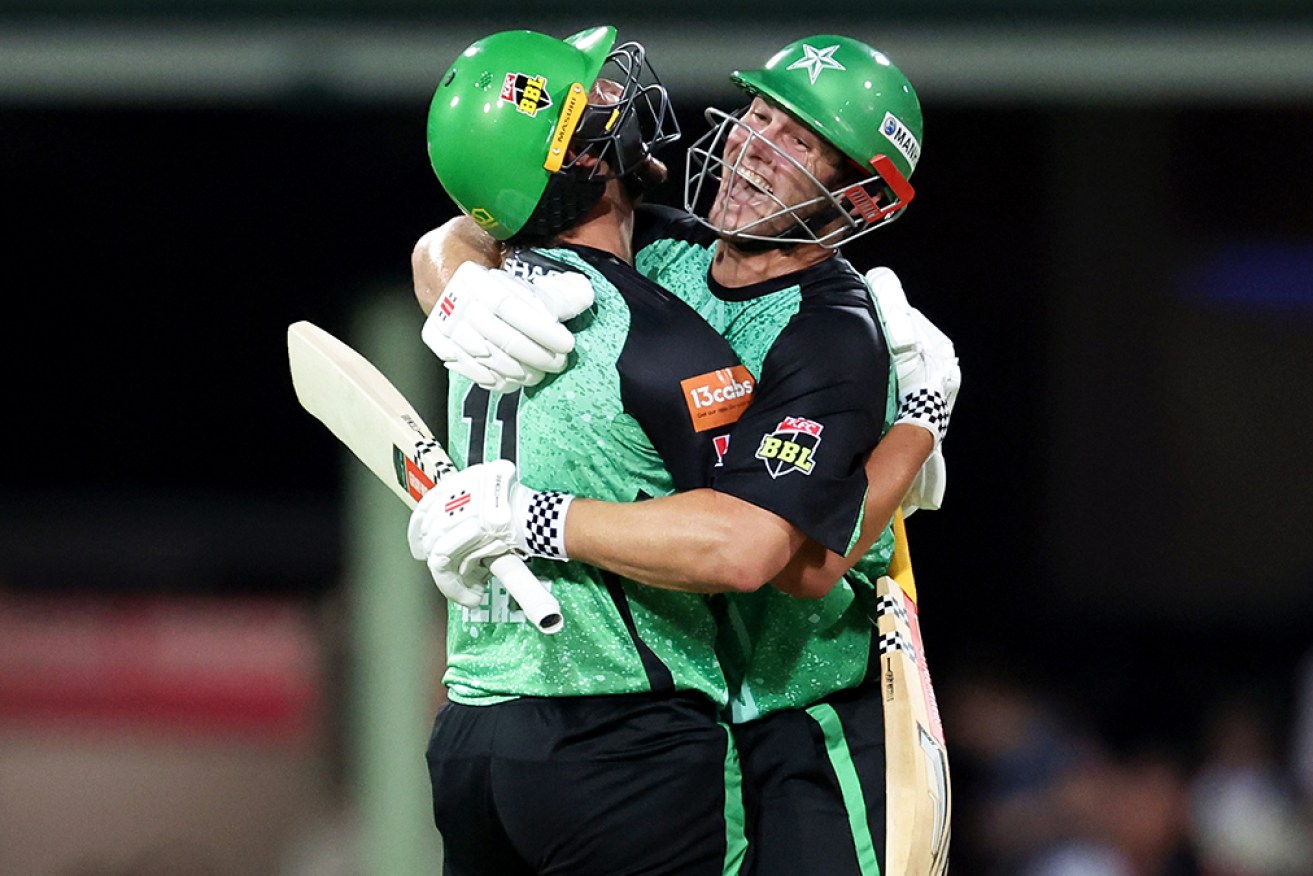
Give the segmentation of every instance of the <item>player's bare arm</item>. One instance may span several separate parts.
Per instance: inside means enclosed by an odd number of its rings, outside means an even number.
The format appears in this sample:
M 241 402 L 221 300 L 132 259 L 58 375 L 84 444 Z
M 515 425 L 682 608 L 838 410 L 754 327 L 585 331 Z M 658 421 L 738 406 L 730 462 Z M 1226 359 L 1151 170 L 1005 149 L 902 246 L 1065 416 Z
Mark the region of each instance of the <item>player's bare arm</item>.
M 441 512 L 445 501 L 458 497 L 433 494 L 415 512 L 421 520 L 411 551 L 429 557 L 429 568 L 479 574 L 473 563 L 500 550 L 559 559 L 577 559 L 658 587 L 697 592 L 750 591 L 770 583 L 796 596 L 823 596 L 862 553 L 849 547 L 846 557 L 823 555 L 813 546 L 797 559 L 807 537 L 784 518 L 744 500 L 709 489 L 632 503 L 602 503 L 543 493 L 520 484 L 513 463 L 497 461 L 505 469 L 502 477 L 477 479 L 468 484 L 451 481 L 469 521 L 457 525 Z M 870 459 L 861 538 L 868 547 L 891 518 L 925 461 L 942 441 L 961 376 L 951 341 L 909 307 L 908 339 L 891 347 L 899 377 L 899 413 L 881 451 Z M 889 284 L 881 296 L 889 313 L 906 306 L 900 288 Z
M 415 296 L 425 315 L 430 313 L 456 270 L 463 262 L 471 261 L 489 268 L 497 268 L 502 262 L 502 245 L 467 216 L 460 215 L 425 233 L 416 243 L 412 251 L 411 262 Z
M 892 427 L 868 458 L 866 469 L 869 484 L 860 535 L 846 556 L 829 551 L 780 516 L 728 494 L 706 489 L 635 503 L 608 503 L 580 499 L 572 503 L 564 532 L 569 558 L 592 564 L 652 586 L 691 592 L 752 592 L 768 584 L 799 598 L 818 598 L 826 594 L 880 537 L 934 445 L 929 431 L 906 423 Z
M 733 496 L 708 489 L 702 489 L 630 504 L 578 499 L 571 506 L 565 529 L 565 545 L 570 558 L 613 571 L 627 578 L 658 587 L 689 592 L 750 592 L 760 588 L 785 566 L 807 537 L 780 516 Z
M 450 489 L 477 517 L 496 522 L 487 527 L 488 537 L 472 540 L 465 528 L 434 536 L 426 552 L 443 556 L 436 565 L 458 569 L 460 574 L 487 577 L 477 566 L 478 560 L 505 550 L 581 561 L 655 587 L 686 592 L 753 592 L 768 584 L 799 598 L 823 597 L 881 535 L 935 443 L 931 433 L 920 426 L 898 423 L 886 435 L 865 463 L 869 485 L 860 534 L 846 556 L 826 550 L 783 517 L 734 496 L 707 488 L 633 503 L 605 502 L 569 496 L 568 502 L 518 485 L 513 464 L 503 461 L 491 464 L 503 468 L 498 477 L 479 476 L 478 489 L 452 479 Z M 439 489 L 426 506 L 437 510 L 448 502 Z

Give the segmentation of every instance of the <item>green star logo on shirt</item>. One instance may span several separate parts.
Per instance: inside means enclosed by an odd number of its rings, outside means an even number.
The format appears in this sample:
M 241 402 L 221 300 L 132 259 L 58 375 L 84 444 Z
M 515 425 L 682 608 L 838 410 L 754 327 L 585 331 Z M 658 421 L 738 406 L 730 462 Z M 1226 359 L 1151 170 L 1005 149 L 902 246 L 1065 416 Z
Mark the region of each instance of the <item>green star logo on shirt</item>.
M 807 69 L 811 84 L 815 84 L 821 72 L 827 69 L 846 70 L 844 66 L 833 58 L 833 53 L 840 47 L 836 44 L 819 50 L 809 45 L 803 44 L 804 56 L 788 66 L 786 70 L 801 69 Z

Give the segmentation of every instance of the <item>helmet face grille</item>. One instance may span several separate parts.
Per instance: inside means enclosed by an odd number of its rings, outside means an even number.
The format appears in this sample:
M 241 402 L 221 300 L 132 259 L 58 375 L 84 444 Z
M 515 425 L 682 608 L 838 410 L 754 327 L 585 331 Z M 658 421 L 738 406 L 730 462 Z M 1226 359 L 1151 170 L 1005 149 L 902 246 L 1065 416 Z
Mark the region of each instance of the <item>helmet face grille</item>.
M 831 249 L 898 218 L 910 199 L 910 186 L 906 187 L 907 197 L 896 197 L 880 171 L 856 179 L 848 178 L 831 188 L 775 143 L 743 121 L 744 109 L 731 115 L 710 107 L 705 113 L 712 129 L 690 147 L 687 158 L 684 193 L 685 209 L 721 237 L 742 248 L 757 249 L 800 244 L 816 244 Z M 750 149 L 768 150 L 775 163 L 783 162 L 807 182 L 810 193 L 790 203 L 758 186 L 744 163 Z M 743 224 L 734 224 L 728 215 L 729 196 L 736 188 L 746 186 L 773 202 L 774 209 Z M 743 142 L 737 147 L 728 147 L 731 133 Z
M 595 160 L 590 171 L 590 176 L 623 177 L 635 172 L 648 157 L 663 147 L 678 140 L 680 133 L 666 90 L 646 60 L 645 51 L 639 43 L 630 42 L 614 48 L 599 74 L 592 99 L 578 125 L 572 144 L 576 155 L 564 168 L 575 167 L 584 156 Z
M 774 54 L 761 69 L 734 72 L 730 80 L 750 96 L 781 112 L 843 156 L 856 171 L 844 178 L 822 182 L 782 148 L 742 118 L 711 109 L 706 112 L 713 129 L 690 148 L 685 176 L 685 208 L 737 247 L 748 241 L 752 248 L 808 243 L 831 248 L 897 219 L 915 194 L 908 180 L 919 158 L 922 121 L 919 101 L 910 83 L 883 53 L 860 41 L 840 35 L 822 34 L 795 41 Z M 773 186 L 755 172 L 764 168 L 744 166 L 750 143 L 768 165 L 798 177 L 802 193 L 793 185 Z M 730 208 L 737 187 L 738 208 Z

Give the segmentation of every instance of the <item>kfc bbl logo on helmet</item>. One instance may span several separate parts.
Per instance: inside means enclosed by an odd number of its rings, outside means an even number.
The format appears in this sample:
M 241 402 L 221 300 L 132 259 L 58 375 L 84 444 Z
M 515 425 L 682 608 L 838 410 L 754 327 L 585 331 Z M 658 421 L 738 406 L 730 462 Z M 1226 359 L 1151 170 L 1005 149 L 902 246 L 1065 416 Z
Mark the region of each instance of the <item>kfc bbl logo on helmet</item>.
M 521 73 L 511 72 L 506 74 L 500 94 L 501 100 L 514 104 L 518 111 L 532 117 L 536 116 L 538 111 L 550 107 L 553 103 L 546 89 L 547 79 L 541 76 L 532 76 Z
M 809 475 L 813 469 L 816 450 L 821 440 L 822 424 L 800 417 L 785 417 L 772 432 L 763 437 L 754 457 L 762 459 L 771 478 L 777 478 L 794 471 Z

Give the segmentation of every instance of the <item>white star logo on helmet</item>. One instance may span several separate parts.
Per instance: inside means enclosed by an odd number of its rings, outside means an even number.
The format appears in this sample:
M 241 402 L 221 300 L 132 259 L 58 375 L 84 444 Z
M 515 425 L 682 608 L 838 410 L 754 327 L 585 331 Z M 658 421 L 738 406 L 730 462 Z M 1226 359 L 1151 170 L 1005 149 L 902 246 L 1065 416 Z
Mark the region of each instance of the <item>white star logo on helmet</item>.
M 803 44 L 804 56 L 788 66 L 786 70 L 801 69 L 806 69 L 809 75 L 811 84 L 815 84 L 821 72 L 827 69 L 846 70 L 844 66 L 833 58 L 833 54 L 840 46 L 836 44 L 819 50 L 809 45 Z

